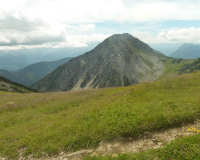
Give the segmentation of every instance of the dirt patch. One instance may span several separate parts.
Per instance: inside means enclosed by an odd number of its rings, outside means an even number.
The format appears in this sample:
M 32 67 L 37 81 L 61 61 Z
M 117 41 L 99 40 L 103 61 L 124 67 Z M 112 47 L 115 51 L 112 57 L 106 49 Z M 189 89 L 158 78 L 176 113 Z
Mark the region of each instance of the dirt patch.
M 184 125 L 181 127 L 171 128 L 169 129 L 152 132 L 146 132 L 142 135 L 135 139 L 131 138 L 132 137 L 128 138 L 124 139 L 125 138 L 118 139 L 111 141 L 102 141 L 100 142 L 98 147 L 93 149 L 83 150 L 71 153 L 66 153 L 62 152 L 58 155 L 53 157 L 48 157 L 48 155 L 39 159 L 40 160 L 82 160 L 85 155 L 96 156 L 113 155 L 111 156 L 116 157 L 121 153 L 131 153 L 143 151 L 148 150 L 153 148 L 155 149 L 163 146 L 170 143 L 173 139 L 174 140 L 179 137 L 180 138 L 184 137 L 189 135 L 198 134 L 198 132 L 195 132 L 192 128 L 199 130 L 200 130 L 200 120 L 197 120 L 193 123 Z M 31 156 L 27 157 L 22 157 L 21 153 L 19 159 L 22 160 L 28 159 L 31 160 L 37 160 Z M 5 158 L 1 157 L 0 156 L 0 160 L 5 160 Z M 191 128 L 190 132 L 187 130 Z

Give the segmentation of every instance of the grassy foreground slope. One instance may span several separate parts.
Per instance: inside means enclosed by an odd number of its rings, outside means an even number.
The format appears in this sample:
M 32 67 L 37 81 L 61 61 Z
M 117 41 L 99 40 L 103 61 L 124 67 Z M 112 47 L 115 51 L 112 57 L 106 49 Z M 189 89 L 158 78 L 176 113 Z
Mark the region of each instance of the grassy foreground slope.
M 50 154 L 57 154 L 61 151 L 73 151 L 85 148 L 90 148 L 96 146 L 102 139 L 114 139 L 119 136 L 128 137 L 132 137 L 137 136 L 145 131 L 181 125 L 184 122 L 191 122 L 200 116 L 200 81 L 200 71 L 195 73 L 187 74 L 165 78 L 152 83 L 144 83 L 128 87 L 101 89 L 87 90 L 68 92 L 46 93 L 37 93 L 23 94 L 0 92 L 1 101 L 0 102 L 0 155 L 15 159 L 19 154 L 19 149 L 25 149 L 24 155 L 33 154 L 40 157 L 44 152 Z M 6 104 L 10 101 L 15 103 L 11 105 Z

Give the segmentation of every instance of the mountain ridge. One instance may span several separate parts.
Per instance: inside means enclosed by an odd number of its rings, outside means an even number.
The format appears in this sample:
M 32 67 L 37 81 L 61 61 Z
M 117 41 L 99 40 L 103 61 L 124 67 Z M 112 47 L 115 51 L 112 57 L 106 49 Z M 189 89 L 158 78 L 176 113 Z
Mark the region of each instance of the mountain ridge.
M 37 92 L 39 92 L 35 90 L 27 87 L 23 85 L 12 81 L 2 76 L 0 76 L 0 91 L 13 92 L 22 93 Z
M 179 47 L 176 51 L 175 51 L 169 56 L 176 58 L 192 59 L 199 58 L 200 56 L 200 46 L 199 44 L 185 43 L 183 45 Z
M 44 62 L 46 61 L 35 63 L 24 68 L 17 72 L 0 69 L 0 75 L 1 75 L 12 81 L 17 82 L 15 83 L 20 83 L 26 86 L 30 86 L 34 83 L 38 81 L 40 79 L 44 77 L 55 69 L 60 65 L 64 64 L 65 63 L 73 57 L 68 57 L 56 61 Z

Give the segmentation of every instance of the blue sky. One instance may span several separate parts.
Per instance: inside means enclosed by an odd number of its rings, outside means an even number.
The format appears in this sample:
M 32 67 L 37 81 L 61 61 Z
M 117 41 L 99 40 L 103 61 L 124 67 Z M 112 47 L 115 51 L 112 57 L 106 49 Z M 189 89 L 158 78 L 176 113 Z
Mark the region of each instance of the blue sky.
M 83 47 L 92 42 L 100 42 L 112 34 L 129 33 L 138 38 L 146 43 L 158 44 L 161 43 L 182 43 L 186 42 L 193 43 L 200 43 L 200 11 L 199 13 L 200 4 L 200 0 L 83 0 L 17 0 L 0 0 L 1 4 L 0 9 L 0 49 L 7 50 L 25 48 L 52 48 L 75 47 Z

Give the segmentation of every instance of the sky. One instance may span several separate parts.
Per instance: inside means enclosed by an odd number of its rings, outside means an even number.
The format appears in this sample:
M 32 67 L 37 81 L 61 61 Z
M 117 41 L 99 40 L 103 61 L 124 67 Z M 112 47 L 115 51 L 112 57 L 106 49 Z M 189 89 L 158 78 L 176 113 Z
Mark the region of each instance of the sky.
M 200 0 L 0 0 L 0 50 L 10 50 L 24 48 L 44 48 L 83 47 L 92 42 L 100 42 L 111 35 L 125 33 L 129 33 L 146 43 L 150 44 L 169 43 L 200 43 Z

